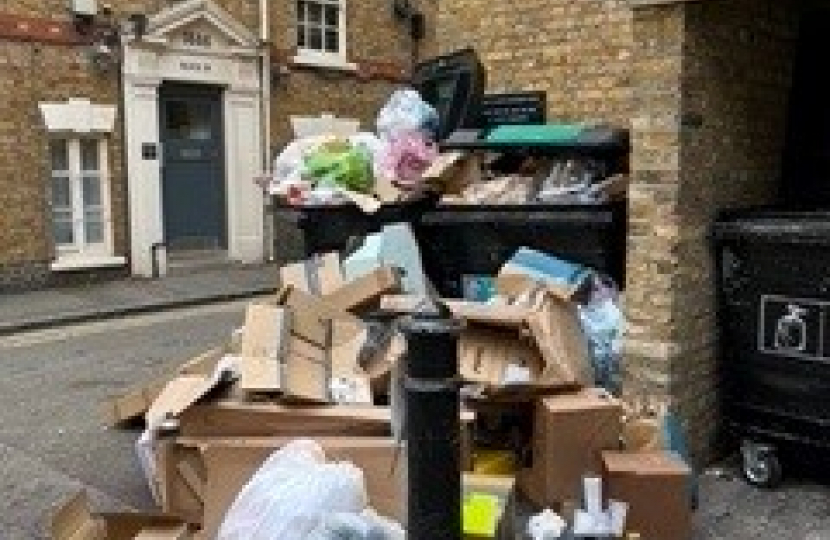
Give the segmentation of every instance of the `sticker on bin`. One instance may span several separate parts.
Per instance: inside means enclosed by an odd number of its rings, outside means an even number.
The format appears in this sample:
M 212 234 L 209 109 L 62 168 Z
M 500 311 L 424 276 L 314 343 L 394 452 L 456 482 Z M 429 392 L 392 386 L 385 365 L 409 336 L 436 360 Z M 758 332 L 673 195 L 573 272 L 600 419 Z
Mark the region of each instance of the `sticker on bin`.
M 761 352 L 782 356 L 821 360 L 830 358 L 830 333 L 826 328 L 830 306 L 830 302 L 811 299 L 792 298 L 765 294 L 761 299 L 759 338 L 759 347 Z

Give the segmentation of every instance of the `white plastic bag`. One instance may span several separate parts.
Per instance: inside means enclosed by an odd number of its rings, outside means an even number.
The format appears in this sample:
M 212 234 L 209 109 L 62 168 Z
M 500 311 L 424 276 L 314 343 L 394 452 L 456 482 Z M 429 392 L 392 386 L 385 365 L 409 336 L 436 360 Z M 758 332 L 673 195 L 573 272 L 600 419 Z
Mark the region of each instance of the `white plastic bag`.
M 296 440 L 274 453 L 241 491 L 226 515 L 218 535 L 218 540 L 307 540 L 313 531 L 319 528 L 326 515 L 340 513 L 360 513 L 366 508 L 367 502 L 362 471 L 351 464 L 341 463 L 326 463 L 324 452 L 318 444 L 309 440 Z
M 306 540 L 405 540 L 405 532 L 399 524 L 380 516 L 373 510 L 369 509 L 360 514 L 331 514 L 325 517 L 323 522 Z
M 439 124 L 439 117 L 436 109 L 423 100 L 417 91 L 409 89 L 395 91 L 379 113 L 377 121 L 377 131 L 381 138 L 388 138 L 392 135 L 404 131 L 423 131 L 432 132 L 436 131 Z

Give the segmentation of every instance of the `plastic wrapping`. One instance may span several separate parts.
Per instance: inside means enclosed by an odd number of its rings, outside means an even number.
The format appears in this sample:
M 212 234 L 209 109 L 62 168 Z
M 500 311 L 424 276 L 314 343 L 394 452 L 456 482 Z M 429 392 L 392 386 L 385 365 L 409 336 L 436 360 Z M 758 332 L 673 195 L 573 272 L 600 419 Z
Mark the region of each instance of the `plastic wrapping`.
M 345 513 L 333 514 L 326 516 L 320 526 L 311 533 L 307 540 L 405 540 L 405 532 L 399 524 L 380 516 L 370 509 L 360 514 Z
M 618 304 L 619 296 L 617 289 L 609 280 L 604 280 L 598 276 L 594 276 L 591 294 L 587 302 L 579 306 L 580 320 L 588 343 L 595 375 L 595 383 L 618 397 L 621 390 L 621 365 L 624 325 L 624 317 Z
M 436 109 L 423 100 L 417 91 L 409 89 L 395 91 L 379 113 L 377 120 L 377 132 L 383 138 L 387 138 L 399 132 L 418 130 L 433 134 L 437 131 L 439 124 L 439 116 Z
M 438 151 L 436 147 L 423 131 L 404 130 L 390 136 L 385 154 L 380 161 L 380 174 L 392 180 L 395 185 L 408 191 L 419 191 L 424 183 L 423 174 L 438 156 Z
M 325 454 L 318 444 L 309 440 L 296 440 L 274 453 L 263 465 L 241 491 L 227 513 L 218 535 L 218 540 L 306 540 L 314 530 L 319 528 L 328 515 L 342 513 L 359 514 L 365 510 L 367 503 L 362 471 L 350 464 L 325 462 Z
M 373 175 L 370 155 L 368 151 L 359 145 L 355 146 L 345 141 L 337 141 L 321 145 L 316 151 L 306 155 L 304 162 L 304 177 L 312 181 L 315 188 L 344 189 L 360 193 L 368 193 L 373 185 Z

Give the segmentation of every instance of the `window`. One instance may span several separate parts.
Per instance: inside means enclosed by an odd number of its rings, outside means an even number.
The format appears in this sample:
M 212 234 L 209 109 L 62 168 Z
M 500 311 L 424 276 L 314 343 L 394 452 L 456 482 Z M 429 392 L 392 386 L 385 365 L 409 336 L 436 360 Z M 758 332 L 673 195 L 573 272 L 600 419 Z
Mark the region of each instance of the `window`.
M 112 254 L 111 228 L 110 224 L 107 167 L 107 148 L 105 139 L 91 138 L 63 138 L 50 140 L 51 184 L 50 188 L 52 225 L 53 236 L 59 263 L 62 259 L 84 257 L 104 257 Z
M 296 28 L 298 53 L 295 61 L 302 63 L 309 63 L 354 70 L 355 66 L 346 62 L 346 19 L 344 5 L 344 0 L 297 0 L 296 5 L 297 23 Z

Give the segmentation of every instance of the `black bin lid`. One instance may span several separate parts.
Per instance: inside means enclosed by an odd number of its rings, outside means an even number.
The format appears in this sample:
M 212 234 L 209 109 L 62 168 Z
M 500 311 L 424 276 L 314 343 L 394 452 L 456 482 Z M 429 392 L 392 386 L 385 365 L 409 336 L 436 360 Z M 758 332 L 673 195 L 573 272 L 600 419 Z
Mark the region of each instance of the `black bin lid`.
M 468 48 L 419 63 L 415 68 L 412 80 L 413 87 L 417 90 L 425 101 L 435 107 L 438 113 L 440 123 L 437 135 L 438 140 L 442 140 L 458 129 L 473 128 L 478 124 L 480 107 L 486 84 L 486 76 L 484 68 L 474 49 Z
M 830 245 L 830 211 L 825 210 L 815 211 L 800 211 L 769 207 L 724 211 L 718 217 L 713 228 L 713 235 L 716 240 L 736 240 L 740 241 L 789 244 L 815 244 Z

